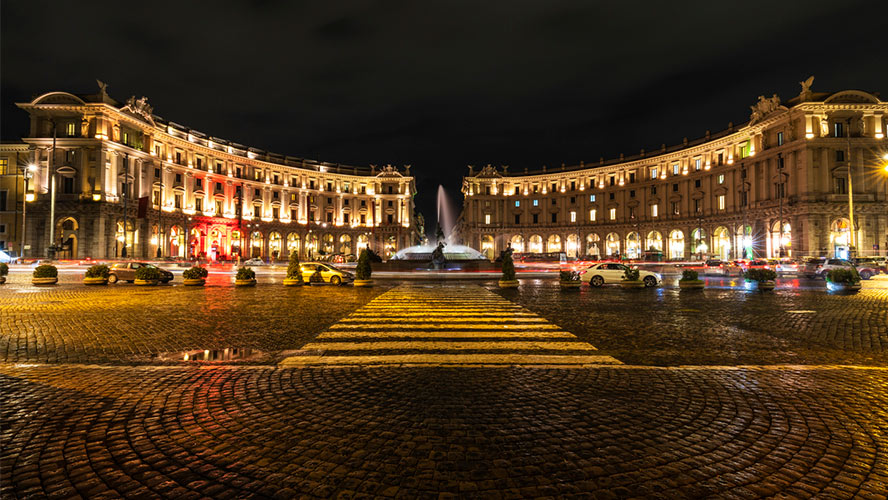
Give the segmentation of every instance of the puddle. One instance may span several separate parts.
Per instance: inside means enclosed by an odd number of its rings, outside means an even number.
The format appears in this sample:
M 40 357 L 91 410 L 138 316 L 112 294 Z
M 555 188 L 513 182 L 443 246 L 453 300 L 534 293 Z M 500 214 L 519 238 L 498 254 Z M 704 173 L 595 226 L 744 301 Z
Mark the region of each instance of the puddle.
M 250 348 L 226 348 L 224 349 L 214 349 L 202 350 L 198 349 L 178 352 L 160 353 L 152 356 L 154 361 L 185 362 L 216 362 L 220 363 L 235 362 L 254 362 L 267 360 L 269 356 L 266 352 Z

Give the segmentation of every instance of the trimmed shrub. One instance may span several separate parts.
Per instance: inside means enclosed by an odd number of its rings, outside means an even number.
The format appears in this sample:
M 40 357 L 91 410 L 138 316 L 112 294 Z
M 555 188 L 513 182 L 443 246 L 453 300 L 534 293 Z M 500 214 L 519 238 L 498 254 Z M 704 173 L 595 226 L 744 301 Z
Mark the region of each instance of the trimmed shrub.
M 33 274 L 33 278 L 57 278 L 58 274 L 57 268 L 55 266 L 48 264 L 45 264 L 38 266 L 34 269 Z
M 368 280 L 371 278 L 372 270 L 370 262 L 371 258 L 369 253 L 367 249 L 363 249 L 359 257 L 357 265 L 355 271 L 355 275 L 356 279 L 361 280 Z
M 578 271 L 569 271 L 562 270 L 560 273 L 560 281 L 580 281 L 581 275 Z
M 627 268 L 624 272 L 623 281 L 639 281 L 640 272 L 638 269 Z
M 768 269 L 748 269 L 743 275 L 744 279 L 748 281 L 772 281 L 777 278 L 777 274 L 775 271 Z
M 5 263 L 0 263 L 0 276 L 4 276 L 8 275 L 9 269 L 8 265 Z
M 101 264 L 95 264 L 88 268 L 85 274 L 85 278 L 102 278 L 107 279 L 110 274 L 110 269 L 107 265 Z
M 236 280 L 250 280 L 255 279 L 255 272 L 251 268 L 247 267 L 242 267 L 238 269 L 236 276 Z
M 699 277 L 698 272 L 694 270 L 687 269 L 682 271 L 682 276 L 680 281 L 698 281 Z
M 207 269 L 199 266 L 193 266 L 183 272 L 183 279 L 200 279 L 205 278 L 209 275 Z
M 851 267 L 847 268 L 829 269 L 826 276 L 826 280 L 833 283 L 844 284 L 853 284 L 858 283 L 862 280 L 855 267 Z
M 135 272 L 135 279 L 148 281 L 155 280 L 159 280 L 163 277 L 159 268 L 153 267 L 144 266 L 139 268 Z
M 512 256 L 510 252 L 506 252 L 503 257 L 502 262 L 502 281 L 514 281 L 516 278 L 514 265 Z
M 291 279 L 295 279 L 299 281 L 299 282 L 303 282 L 303 277 L 301 272 L 301 268 L 298 256 L 298 252 L 294 251 L 291 251 L 289 257 L 286 278 Z

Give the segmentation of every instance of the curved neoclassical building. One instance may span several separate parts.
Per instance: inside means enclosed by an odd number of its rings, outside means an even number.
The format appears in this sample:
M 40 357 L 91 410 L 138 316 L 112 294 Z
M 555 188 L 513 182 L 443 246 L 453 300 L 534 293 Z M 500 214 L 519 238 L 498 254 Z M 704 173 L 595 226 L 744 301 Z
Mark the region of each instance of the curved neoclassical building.
M 25 244 L 31 246 L 26 255 L 43 257 L 51 240 L 60 247 L 62 258 L 110 258 L 126 256 L 139 258 L 204 256 L 209 259 L 262 258 L 285 258 L 293 251 L 299 251 L 303 259 L 322 253 L 356 254 L 365 245 L 386 256 L 418 239 L 413 223 L 415 184 L 408 167 L 356 167 L 294 158 L 251 148 L 189 129 L 155 115 L 144 97 L 121 103 L 109 97 L 103 86 L 96 95 L 76 95 L 65 92 L 49 92 L 17 106 L 30 113 L 30 134 L 17 144 L 3 144 L 0 150 L 8 174 L 22 178 L 23 168 L 34 164 L 37 169 L 29 183 Z M 21 232 L 22 181 L 16 183 L 15 220 L 7 224 L 7 232 Z M 51 216 L 52 172 L 56 173 L 55 208 Z
M 516 252 L 564 252 L 571 256 L 688 259 L 830 255 L 844 257 L 854 244 L 858 255 L 885 255 L 888 244 L 888 187 L 886 126 L 888 103 L 869 93 L 854 90 L 831 93 L 811 92 L 810 81 L 805 82 L 800 95 L 782 104 L 777 96 L 759 98 L 747 124 L 690 142 L 617 160 L 523 173 L 488 166 L 478 171 L 471 167 L 463 182 L 464 206 L 457 228 L 461 240 L 493 257 L 510 244 Z M 853 191 L 853 229 L 849 207 L 849 192 Z

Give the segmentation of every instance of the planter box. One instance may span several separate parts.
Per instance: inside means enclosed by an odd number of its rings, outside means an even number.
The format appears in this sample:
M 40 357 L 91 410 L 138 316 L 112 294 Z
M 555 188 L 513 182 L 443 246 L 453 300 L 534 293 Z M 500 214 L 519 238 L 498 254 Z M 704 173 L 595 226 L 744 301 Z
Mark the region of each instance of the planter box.
M 679 280 L 679 287 L 682 289 L 705 289 L 705 282 L 702 280 Z
M 302 286 L 306 283 L 302 280 L 301 280 L 294 278 L 285 278 L 283 281 L 283 285 L 289 287 L 300 286 Z
M 560 281 L 560 288 L 563 290 L 579 290 L 582 285 L 582 281 Z
M 630 281 L 624 280 L 620 283 L 623 288 L 628 289 L 638 289 L 645 288 L 644 281 L 639 280 Z
M 135 279 L 133 284 L 140 286 L 156 286 L 159 282 L 159 280 L 149 280 Z
M 248 280 L 236 280 L 235 282 L 235 286 L 240 287 L 248 287 L 255 286 L 257 282 L 256 279 L 250 279 Z
M 36 286 L 44 286 L 53 285 L 57 283 L 58 279 L 57 277 L 46 277 L 44 278 L 32 278 L 32 284 Z
M 0 285 L 5 284 L 6 280 L 6 276 L 0 276 Z
M 827 287 L 830 291 L 835 292 L 855 293 L 861 289 L 861 282 L 853 283 L 840 283 L 827 281 Z
M 775 282 L 771 280 L 761 281 L 754 281 L 746 280 L 746 283 L 749 284 L 761 291 L 770 291 L 774 290 L 775 286 Z
M 366 280 L 361 280 L 355 279 L 353 282 L 353 286 L 358 287 L 369 287 L 373 286 L 374 283 L 372 279 Z
M 186 286 L 204 286 L 205 284 L 205 278 L 193 278 L 191 279 L 183 279 L 183 284 Z
M 109 279 L 102 277 L 85 277 L 82 282 L 86 285 L 107 285 Z
M 519 284 L 519 280 L 499 280 L 498 283 L 499 287 L 505 289 L 518 288 Z

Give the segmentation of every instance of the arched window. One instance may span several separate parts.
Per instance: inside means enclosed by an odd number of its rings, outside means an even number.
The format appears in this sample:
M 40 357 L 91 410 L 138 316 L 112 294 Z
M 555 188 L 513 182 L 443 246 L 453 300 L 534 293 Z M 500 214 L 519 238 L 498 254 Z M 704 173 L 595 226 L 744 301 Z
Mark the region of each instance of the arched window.
M 657 231 L 650 231 L 647 236 L 645 246 L 648 251 L 655 252 L 662 252 L 663 248 L 663 239 L 661 233 Z
M 616 233 L 609 233 L 606 238 L 606 250 L 608 256 L 614 256 L 620 254 L 620 236 Z
M 672 230 L 669 235 L 669 258 L 675 260 L 679 260 L 684 258 L 684 236 L 682 231 L 678 230 Z
M 510 239 L 511 246 L 514 252 L 523 253 L 525 250 L 525 245 L 524 238 L 520 235 L 515 235 Z
M 548 237 L 547 243 L 547 247 L 546 251 L 547 253 L 562 252 L 562 243 L 560 235 L 553 234 Z
M 493 236 L 489 235 L 481 235 L 481 252 L 484 256 L 490 260 L 493 260 L 494 256 L 495 249 L 495 245 Z
M 364 234 L 360 234 L 357 238 L 357 253 L 359 257 L 361 251 L 365 248 L 369 248 L 369 239 L 368 235 Z
M 251 258 L 258 258 L 262 257 L 263 253 L 263 237 L 262 233 L 258 231 L 254 231 L 251 235 Z
M 543 249 L 543 241 L 541 235 L 533 235 L 529 238 L 529 242 L 528 251 L 531 253 L 542 253 Z
M 299 234 L 294 232 L 290 232 L 287 237 L 287 247 L 288 253 L 299 253 L 301 246 L 301 240 Z
M 338 252 L 347 255 L 352 254 L 352 250 L 351 246 L 352 240 L 351 236 L 348 234 L 342 234 L 339 239 L 340 247 Z
M 628 258 L 633 259 L 637 259 L 641 257 L 641 249 L 640 238 L 637 232 L 634 231 L 627 234 L 626 239 L 626 254 Z
M 327 233 L 323 235 L 322 246 L 322 250 L 323 254 L 330 254 L 334 253 L 334 237 L 332 233 Z
M 281 256 L 282 244 L 282 235 L 278 232 L 274 231 L 269 234 L 269 251 L 270 255 L 273 259 L 277 259 Z
M 586 236 L 586 254 L 594 259 L 599 259 L 601 254 L 600 245 L 600 237 L 597 233 L 592 233 Z
M 726 227 L 720 226 L 715 229 L 713 233 L 713 242 L 712 254 L 717 255 L 723 260 L 727 260 L 730 258 L 731 250 L 731 242 L 730 233 Z

